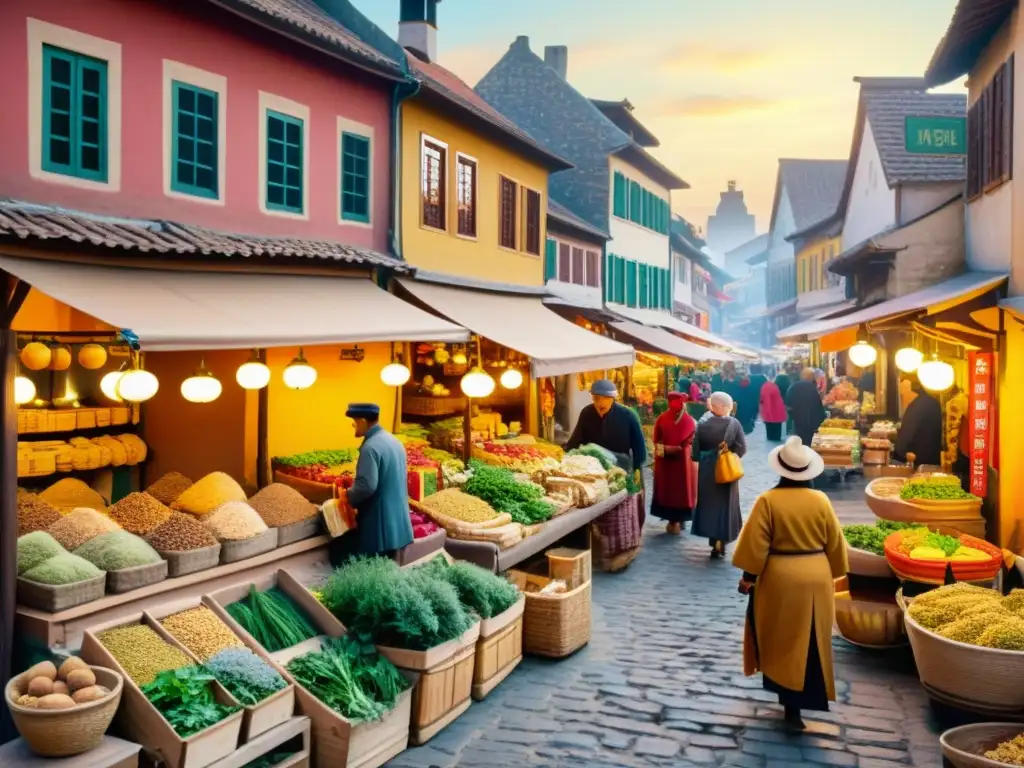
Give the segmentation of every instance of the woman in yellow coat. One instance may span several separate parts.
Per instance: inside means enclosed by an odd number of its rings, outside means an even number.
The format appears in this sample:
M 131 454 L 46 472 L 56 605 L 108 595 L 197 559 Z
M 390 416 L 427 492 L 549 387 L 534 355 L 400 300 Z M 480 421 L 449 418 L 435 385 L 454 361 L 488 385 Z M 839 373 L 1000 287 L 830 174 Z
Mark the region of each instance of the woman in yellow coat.
M 828 702 L 835 700 L 831 638 L 834 615 L 834 579 L 845 575 L 848 567 L 845 543 L 838 520 L 827 496 L 811 487 L 811 481 L 823 471 L 823 459 L 794 435 L 769 455 L 769 464 L 780 477 L 779 485 L 760 496 L 743 528 L 732 563 L 744 571 L 739 591 L 750 595 L 744 645 L 744 671 L 747 676 L 762 672 L 764 688 L 778 694 L 789 728 L 802 730 L 801 709 L 828 711 Z

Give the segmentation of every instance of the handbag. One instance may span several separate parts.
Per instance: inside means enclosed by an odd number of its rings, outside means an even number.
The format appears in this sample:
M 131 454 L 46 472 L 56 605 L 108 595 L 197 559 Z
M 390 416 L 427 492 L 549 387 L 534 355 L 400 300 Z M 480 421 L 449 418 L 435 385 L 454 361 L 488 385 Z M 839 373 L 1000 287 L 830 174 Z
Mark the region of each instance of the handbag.
M 727 440 L 721 443 L 719 456 L 716 461 L 715 470 L 715 481 L 719 484 L 731 484 L 741 479 L 744 475 L 744 470 L 739 457 L 728 448 Z M 728 438 L 728 430 L 725 437 Z

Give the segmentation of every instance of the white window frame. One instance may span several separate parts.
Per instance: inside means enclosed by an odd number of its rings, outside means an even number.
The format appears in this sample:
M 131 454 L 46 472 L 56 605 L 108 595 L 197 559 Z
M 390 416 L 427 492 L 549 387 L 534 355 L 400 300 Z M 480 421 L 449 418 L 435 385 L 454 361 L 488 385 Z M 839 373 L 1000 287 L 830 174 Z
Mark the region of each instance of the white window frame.
M 336 168 L 336 215 L 338 224 L 342 226 L 368 229 L 373 227 L 375 219 L 374 212 L 374 167 L 376 148 L 376 139 L 374 127 L 363 123 L 338 116 L 335 141 L 337 157 Z M 356 134 L 367 138 L 369 142 L 368 173 L 368 222 L 361 222 L 343 218 L 342 212 L 343 172 L 343 146 L 342 139 L 344 133 Z
M 425 133 L 421 133 L 419 147 L 418 208 L 418 216 L 420 227 L 426 231 L 448 233 L 451 223 L 450 170 L 449 166 L 451 154 L 449 144 Z M 425 223 L 423 203 L 424 199 L 423 178 L 424 163 L 427 145 L 429 143 L 444 151 L 443 162 L 440 167 L 443 172 L 442 186 L 443 200 L 444 226 L 440 228 Z
M 27 22 L 28 66 L 28 142 L 29 174 L 34 179 L 92 191 L 117 192 L 121 191 L 122 171 L 122 48 L 120 43 L 93 36 L 29 17 Z M 42 164 L 43 88 L 43 45 L 50 45 L 102 60 L 107 63 L 107 122 L 106 127 L 107 181 L 99 181 L 75 177 L 43 170 Z
M 456 150 L 455 157 L 455 172 L 454 176 L 455 198 L 454 202 L 455 216 L 455 225 L 453 233 L 459 238 L 474 241 L 479 240 L 480 208 L 480 163 L 477 157 Z M 459 196 L 460 190 L 459 171 L 461 159 L 474 165 L 474 181 L 473 188 L 474 198 L 473 205 L 475 234 L 467 235 L 459 232 Z
M 259 145 L 258 150 L 258 178 L 259 182 L 258 197 L 260 211 L 265 215 L 296 220 L 307 221 L 311 218 L 309 202 L 311 182 L 310 173 L 310 139 L 312 135 L 309 106 L 291 100 L 268 92 L 259 91 L 258 96 Z M 268 208 L 266 196 L 267 176 L 267 111 L 278 112 L 303 121 L 303 213 L 298 213 Z
M 228 82 L 226 76 L 213 73 L 170 59 L 163 59 L 163 187 L 165 196 L 176 199 L 223 207 L 226 203 L 227 179 L 227 114 Z M 173 113 L 173 85 L 175 81 L 217 93 L 218 116 L 217 152 L 218 196 L 213 198 L 179 192 L 172 189 L 173 175 L 173 149 L 174 133 L 173 122 L 176 117 Z

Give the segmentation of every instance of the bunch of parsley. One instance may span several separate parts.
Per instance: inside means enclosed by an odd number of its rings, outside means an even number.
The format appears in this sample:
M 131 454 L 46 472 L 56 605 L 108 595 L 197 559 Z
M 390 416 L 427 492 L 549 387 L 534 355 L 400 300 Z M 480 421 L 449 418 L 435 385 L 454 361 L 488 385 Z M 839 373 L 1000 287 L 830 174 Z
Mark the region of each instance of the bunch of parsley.
M 216 678 L 198 665 L 160 672 L 153 682 L 141 688 L 144 694 L 182 738 L 186 738 L 215 724 L 239 709 L 216 702 L 212 685 Z

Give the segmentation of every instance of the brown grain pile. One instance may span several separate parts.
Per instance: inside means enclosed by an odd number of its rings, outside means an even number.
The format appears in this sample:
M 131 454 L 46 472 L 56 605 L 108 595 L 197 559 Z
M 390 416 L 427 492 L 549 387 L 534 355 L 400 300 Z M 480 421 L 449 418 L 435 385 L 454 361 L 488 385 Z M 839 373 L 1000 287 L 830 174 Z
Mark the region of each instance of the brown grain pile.
M 108 515 L 125 530 L 143 537 L 168 520 L 171 515 L 171 510 L 166 506 L 147 493 L 134 492 L 128 495 L 109 508 Z
M 211 514 L 205 517 L 202 522 L 221 542 L 228 541 L 238 541 L 250 539 L 267 531 L 268 527 L 256 512 L 246 502 L 238 501 L 230 501 L 220 506 Z
M 193 550 L 216 545 L 219 541 L 205 526 L 190 515 L 174 511 L 168 519 L 145 538 L 153 548 L 160 552 L 179 552 Z
M 189 489 L 194 484 L 189 478 L 180 473 L 173 471 L 164 475 L 146 488 L 146 492 L 163 504 L 169 506 L 175 502 L 183 492 Z
M 103 497 L 84 482 L 75 478 L 64 478 L 55 483 L 41 493 L 40 497 L 46 502 L 59 509 L 73 510 L 79 508 L 86 508 L 103 511 L 106 507 L 106 501 Z
M 222 650 L 234 647 L 244 647 L 243 643 L 225 623 L 205 605 L 165 617 L 160 623 L 171 635 L 203 662 L 207 661 Z
M 18 502 L 18 517 L 19 527 L 18 536 L 37 531 L 44 531 L 60 519 L 61 515 L 55 508 L 40 498 L 35 494 L 19 490 L 17 498 Z
M 291 524 L 314 517 L 317 513 L 317 507 L 306 499 L 296 489 L 281 483 L 273 483 L 262 489 L 251 498 L 248 503 L 261 517 L 269 527 L 278 527 Z
M 69 551 L 73 551 L 86 542 L 100 534 L 120 530 L 120 526 L 112 520 L 94 509 L 84 508 L 78 508 L 56 522 L 48 528 L 47 532 Z

